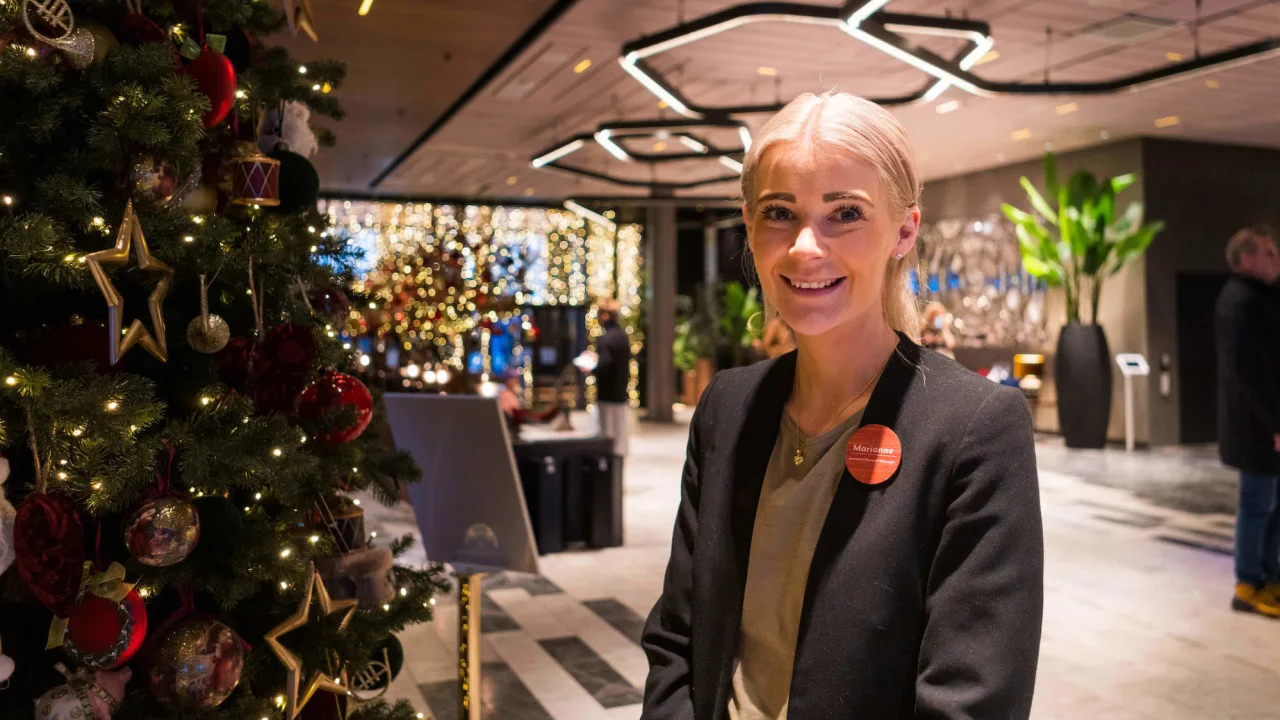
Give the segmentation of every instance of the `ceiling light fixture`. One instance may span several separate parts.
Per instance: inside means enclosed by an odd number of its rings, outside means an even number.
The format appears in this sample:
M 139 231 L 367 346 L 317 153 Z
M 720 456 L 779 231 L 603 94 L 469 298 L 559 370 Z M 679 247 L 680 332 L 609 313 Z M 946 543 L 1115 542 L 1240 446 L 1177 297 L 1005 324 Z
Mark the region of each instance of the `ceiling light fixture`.
M 729 157 L 723 156 L 719 158 L 720 164 L 729 169 L 737 173 L 741 173 L 743 168 L 743 164 Z
M 761 66 L 757 68 L 758 74 L 764 76 L 772 77 L 778 75 L 777 69 L 767 66 Z
M 526 197 L 534 195 L 535 191 L 534 188 L 526 188 L 523 192 L 523 193 Z
M 1079 104 L 1075 102 L 1065 103 L 1067 104 L 1058 105 L 1055 109 L 1055 113 L 1058 115 L 1065 115 L 1077 112 L 1079 109 Z
M 510 186 L 516 184 L 518 180 L 516 176 L 511 176 L 506 179 L 506 184 Z
M 1205 83 L 1206 87 L 1210 89 L 1220 89 L 1220 81 L 1216 79 L 1206 79 Z
M 996 50 L 992 49 L 979 58 L 974 64 L 975 67 L 994 61 L 1000 57 L 1000 53 Z
M 1011 139 L 1015 141 L 1020 141 L 1028 139 L 1032 136 L 1032 131 L 1028 128 L 1024 128 L 1011 133 Z
M 1172 62 L 1181 62 L 1183 58 L 1182 54 L 1177 52 L 1165 52 L 1165 58 Z
M 374 0 L 363 0 L 363 1 L 358 10 L 358 15 L 362 16 L 366 16 L 370 11 L 373 4 Z
M 1173 115 L 1160 118 L 1155 121 L 1155 128 L 1165 128 L 1179 125 L 1180 121 L 1179 116 Z
M 936 106 L 936 112 L 939 114 L 946 114 L 959 109 L 961 103 L 957 100 L 952 100 Z
M 886 5 L 890 0 L 864 0 L 846 19 L 846 23 L 851 27 L 856 28 L 860 26 L 862 22 L 866 20 Z
M 580 74 L 584 72 L 591 67 L 592 63 L 591 59 L 583 59 L 574 66 L 573 70 L 575 74 Z
M 1102 130 L 1100 133 L 1100 138 L 1104 140 L 1110 139 L 1111 133 L 1107 130 Z
M 708 152 L 708 148 L 706 145 L 687 135 L 681 135 L 678 140 L 684 145 L 695 152 L 704 154 Z
M 566 209 L 571 211 L 586 219 L 588 219 L 611 230 L 616 229 L 616 223 L 606 217 L 587 208 L 579 204 L 572 199 L 568 199 L 562 204 Z
M 744 126 L 738 126 L 738 134 L 743 147 L 743 151 L 745 152 L 750 150 L 752 143 L 752 138 L 748 129 Z
M 598 144 L 616 158 L 623 161 L 630 161 L 631 159 L 625 150 L 611 139 L 612 131 L 608 129 L 603 129 L 594 133 L 594 137 Z
M 653 150 L 656 152 L 661 152 L 667 149 L 667 143 L 664 141 L 659 141 L 653 145 Z
M 701 119 L 703 115 L 689 108 L 670 91 L 635 65 L 641 59 L 637 53 L 633 52 L 621 57 L 619 61 L 625 71 L 640 82 L 663 102 L 678 113 L 690 119 Z
M 941 66 L 927 60 L 856 26 L 846 25 L 844 29 L 846 33 L 922 71 L 932 75 L 972 94 L 983 96 L 987 96 L 991 94 L 975 85 L 970 81 Z
M 531 161 L 532 167 L 537 168 L 557 160 L 583 147 L 585 143 L 581 138 L 571 141 Z

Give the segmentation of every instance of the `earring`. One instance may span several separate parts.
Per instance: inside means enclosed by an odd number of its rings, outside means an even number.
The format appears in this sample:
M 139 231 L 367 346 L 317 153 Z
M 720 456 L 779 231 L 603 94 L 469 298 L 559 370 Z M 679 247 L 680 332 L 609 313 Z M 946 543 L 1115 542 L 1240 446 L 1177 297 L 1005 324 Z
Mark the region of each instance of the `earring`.
M 905 254 L 899 253 L 895 255 L 895 259 L 899 260 L 903 259 L 904 255 Z

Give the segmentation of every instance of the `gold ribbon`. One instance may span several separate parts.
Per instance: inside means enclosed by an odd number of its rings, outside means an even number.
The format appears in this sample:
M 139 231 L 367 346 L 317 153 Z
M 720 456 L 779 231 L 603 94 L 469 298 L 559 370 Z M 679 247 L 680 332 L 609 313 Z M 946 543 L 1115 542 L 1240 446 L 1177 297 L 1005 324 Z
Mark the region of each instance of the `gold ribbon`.
M 117 562 L 113 562 L 104 572 L 87 576 L 82 589 L 118 604 L 133 590 L 134 584 L 124 582 L 125 574 L 125 567 Z M 89 569 L 89 563 L 86 563 L 86 573 Z
M 92 563 L 87 560 L 84 564 L 80 595 L 88 592 L 108 600 L 118 605 L 134 587 L 134 584 L 124 582 L 125 568 L 121 563 L 113 562 L 103 573 L 91 574 Z M 69 619 L 55 616 L 51 624 L 46 646 L 46 650 L 62 647 Z

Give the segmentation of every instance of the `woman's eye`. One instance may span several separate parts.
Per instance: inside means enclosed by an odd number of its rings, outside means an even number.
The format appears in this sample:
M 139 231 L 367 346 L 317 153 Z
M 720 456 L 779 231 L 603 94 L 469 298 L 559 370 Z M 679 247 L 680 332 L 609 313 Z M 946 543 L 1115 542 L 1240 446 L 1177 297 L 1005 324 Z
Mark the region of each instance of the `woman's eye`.
M 762 209 L 762 215 L 766 220 L 776 222 L 783 222 L 793 220 L 793 214 L 790 209 L 782 206 L 770 206 Z
M 851 223 L 863 219 L 863 214 L 861 210 L 855 206 L 845 206 L 837 209 L 833 216 L 838 222 L 845 223 Z

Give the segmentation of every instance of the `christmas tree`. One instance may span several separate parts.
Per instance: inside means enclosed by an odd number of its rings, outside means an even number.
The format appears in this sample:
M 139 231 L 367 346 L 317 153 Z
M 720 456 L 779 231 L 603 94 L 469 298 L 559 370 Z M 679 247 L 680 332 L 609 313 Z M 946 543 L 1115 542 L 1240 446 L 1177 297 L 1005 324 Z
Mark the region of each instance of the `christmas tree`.
M 433 594 L 445 588 L 441 569 L 392 566 L 410 539 L 375 547 L 363 528 L 358 492 L 394 504 L 420 471 L 393 446 L 376 398 L 351 374 L 354 351 L 343 332 L 355 318 L 347 296 L 354 253 L 314 208 L 320 182 L 306 156 L 333 137 L 308 125 L 308 114 L 341 119 L 334 95 L 345 74 L 341 62 L 298 63 L 265 41 L 284 28 L 313 32 L 305 4 L 234 0 L 0 0 L 0 419 L 0 627 L 0 718 L 342 718 L 407 720 L 419 716 L 407 703 L 362 702 L 348 691 L 389 682 L 396 631 L 431 618 Z

